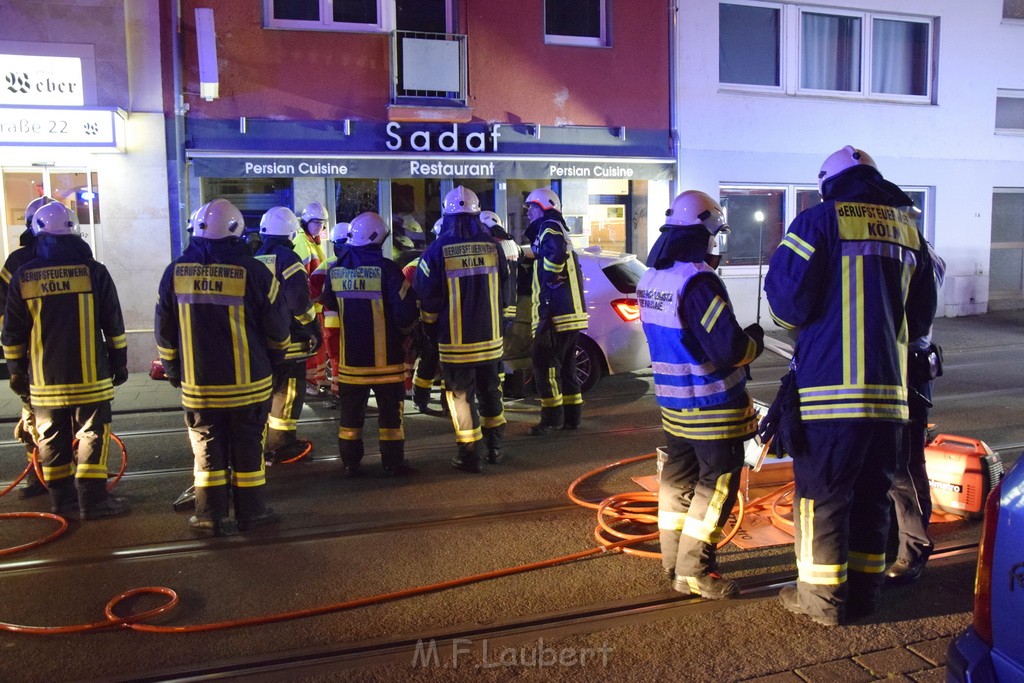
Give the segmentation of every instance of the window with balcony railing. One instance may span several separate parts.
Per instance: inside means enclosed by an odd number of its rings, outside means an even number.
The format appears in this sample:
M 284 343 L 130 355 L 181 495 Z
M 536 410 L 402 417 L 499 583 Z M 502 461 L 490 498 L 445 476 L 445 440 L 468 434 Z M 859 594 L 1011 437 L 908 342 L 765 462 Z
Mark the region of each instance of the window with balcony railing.
M 391 63 L 393 91 L 392 99 L 395 104 L 436 104 L 448 106 L 465 106 L 467 99 L 467 37 L 461 34 L 396 31 L 392 35 L 392 58 Z

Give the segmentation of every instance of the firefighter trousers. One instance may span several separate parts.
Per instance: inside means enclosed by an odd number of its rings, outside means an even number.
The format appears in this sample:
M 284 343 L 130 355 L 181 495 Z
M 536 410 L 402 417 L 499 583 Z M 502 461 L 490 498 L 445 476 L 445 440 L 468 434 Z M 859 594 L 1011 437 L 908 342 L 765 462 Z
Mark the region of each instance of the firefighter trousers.
M 432 387 L 440 367 L 439 352 L 436 342 L 423 335 L 419 350 L 418 360 L 413 379 L 413 394 L 414 402 L 426 402 L 429 398 Z
M 925 462 L 925 448 L 927 444 L 927 407 L 915 407 L 912 401 L 910 420 L 904 427 L 899 461 L 895 472 L 890 496 L 893 500 L 895 517 L 899 533 L 899 548 L 897 558 L 913 563 L 926 560 L 931 553 L 933 546 L 927 531 L 932 510 L 930 487 Z
M 364 456 L 363 429 L 367 405 L 371 389 L 376 400 L 378 411 L 378 436 L 382 465 L 387 468 L 395 467 L 404 461 L 404 435 L 403 420 L 405 389 L 402 381 L 365 385 L 338 383 L 338 397 L 340 405 L 338 440 L 339 455 L 345 466 L 357 466 Z
M 667 459 L 663 466 L 660 479 L 658 519 L 663 567 L 680 577 L 701 575 L 717 571 L 715 547 L 724 536 L 723 529 L 737 498 L 744 455 L 743 439 L 692 440 L 674 436 L 667 432 Z
M 265 512 L 263 490 L 266 482 L 263 449 L 269 402 L 262 402 L 238 408 L 186 410 L 185 417 L 194 456 L 194 474 L 196 517 L 206 520 L 218 520 L 228 517 L 230 505 L 229 497 L 233 496 L 235 517 L 240 521 L 257 517 Z
M 806 456 L 794 458 L 795 492 L 794 505 L 795 549 L 799 578 L 797 585 L 800 609 L 809 615 L 841 619 L 852 609 L 867 613 L 874 609 L 884 578 L 889 519 L 889 494 L 898 458 L 903 425 L 896 422 L 831 420 L 804 422 L 808 447 Z
M 578 426 L 581 420 L 583 400 L 575 362 L 575 352 L 579 332 L 575 330 L 563 332 L 551 332 L 548 339 L 538 337 L 534 342 L 532 350 L 532 360 L 535 384 L 541 401 L 541 424 L 559 427 L 566 425 L 573 427 Z
M 111 406 L 109 400 L 96 403 L 62 408 L 34 407 L 35 425 L 40 464 L 44 480 L 49 488 L 52 509 L 68 513 L 76 507 L 87 511 L 107 499 L 107 466 L 110 438 Z M 77 439 L 77 448 L 72 443 Z
M 441 370 L 446 389 L 445 398 L 449 408 L 455 432 L 458 451 L 463 458 L 472 461 L 480 456 L 476 446 L 482 439 L 488 451 L 500 448 L 506 422 L 503 412 L 503 400 L 500 379 L 500 360 L 481 364 L 469 364 L 441 363 Z
M 305 398 L 305 381 L 306 371 L 304 360 L 286 361 L 274 370 L 273 387 L 268 423 L 266 450 L 271 452 L 297 442 L 296 433 Z

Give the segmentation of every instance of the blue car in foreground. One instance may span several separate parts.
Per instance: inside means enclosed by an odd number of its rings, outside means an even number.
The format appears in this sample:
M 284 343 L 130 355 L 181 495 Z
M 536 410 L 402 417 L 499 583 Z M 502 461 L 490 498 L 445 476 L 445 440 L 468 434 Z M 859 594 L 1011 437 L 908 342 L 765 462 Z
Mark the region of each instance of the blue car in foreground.
M 975 596 L 972 625 L 951 642 L 948 650 L 947 681 L 974 683 L 1024 681 L 1024 468 L 1022 455 L 1017 464 L 990 495 L 986 507 L 975 585 Z

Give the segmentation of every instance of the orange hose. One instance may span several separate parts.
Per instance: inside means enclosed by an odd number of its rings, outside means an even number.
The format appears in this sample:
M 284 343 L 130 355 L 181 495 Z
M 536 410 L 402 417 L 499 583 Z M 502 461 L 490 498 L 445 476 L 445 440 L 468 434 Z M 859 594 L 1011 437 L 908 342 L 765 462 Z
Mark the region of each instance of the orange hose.
M 297 455 L 289 459 L 280 461 L 281 464 L 289 464 L 297 462 L 307 456 L 313 450 L 313 445 L 311 441 L 304 439 L 298 439 L 296 440 L 306 444 L 305 449 Z
M 55 514 L 40 512 L 16 512 L 12 513 L 0 513 L 0 519 L 33 518 L 49 519 L 57 522 L 59 526 L 57 530 L 44 538 L 24 544 L 8 548 L 0 548 L 0 556 L 7 555 L 37 547 L 54 540 L 64 534 L 68 527 L 67 521 L 62 517 Z
M 118 473 L 107 484 L 107 488 L 108 492 L 113 490 L 120 481 L 126 471 L 127 461 L 127 450 L 122 440 L 116 434 L 110 433 L 111 439 L 117 443 L 121 452 L 121 462 Z M 31 467 L 34 468 L 38 480 L 43 484 L 44 488 L 49 488 L 44 478 L 39 460 L 38 448 L 33 450 Z M 78 441 L 77 439 L 72 442 L 72 449 L 77 447 Z M 7 493 L 15 485 L 12 485 L 0 495 Z
M 6 488 L 2 491 L 0 491 L 0 498 L 6 495 L 18 485 L 28 474 L 33 468 L 32 463 L 29 463 L 19 476 Z

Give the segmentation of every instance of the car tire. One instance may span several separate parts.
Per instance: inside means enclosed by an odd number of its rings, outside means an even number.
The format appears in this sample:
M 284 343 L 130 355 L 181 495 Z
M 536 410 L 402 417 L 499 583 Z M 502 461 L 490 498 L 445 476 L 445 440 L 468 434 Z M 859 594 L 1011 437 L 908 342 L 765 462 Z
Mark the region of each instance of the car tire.
M 604 364 L 603 355 L 597 344 L 589 338 L 581 334 L 578 339 L 575 352 L 576 368 L 581 387 L 581 393 L 585 393 L 591 389 L 597 384 L 604 372 Z

